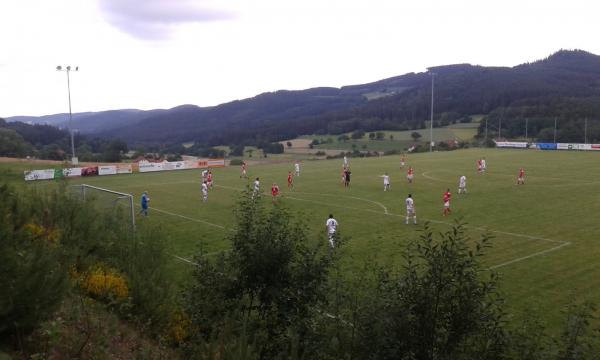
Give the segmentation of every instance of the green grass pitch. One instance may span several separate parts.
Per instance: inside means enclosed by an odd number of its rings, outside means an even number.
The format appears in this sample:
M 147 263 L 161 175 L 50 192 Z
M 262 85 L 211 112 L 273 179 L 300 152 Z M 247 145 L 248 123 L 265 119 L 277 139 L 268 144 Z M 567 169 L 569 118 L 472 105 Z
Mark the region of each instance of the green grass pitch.
M 413 193 L 419 224 L 429 220 L 437 231 L 446 231 L 455 219 L 461 218 L 468 223 L 468 234 L 474 239 L 488 229 L 495 237 L 492 248 L 484 262 L 502 274 L 502 290 L 510 307 L 518 312 L 534 308 L 555 326 L 561 318 L 560 309 L 574 296 L 598 302 L 600 298 L 600 228 L 598 218 L 600 209 L 600 154 L 577 152 L 553 152 L 489 149 L 471 149 L 462 151 L 415 154 L 408 155 L 407 164 L 415 168 L 415 183 L 408 185 L 406 179 L 406 168 L 400 169 L 400 156 L 349 160 L 353 178 L 349 189 L 342 188 L 341 181 L 342 160 L 303 161 L 301 177 L 296 177 L 293 190 L 287 191 L 287 171 L 294 169 L 292 162 L 249 167 L 250 180 L 240 179 L 240 168 L 236 166 L 213 170 L 215 188 L 210 191 L 208 203 L 202 203 L 200 189 L 200 170 L 139 174 L 75 179 L 71 183 L 85 183 L 135 195 L 137 203 L 143 191 L 149 191 L 151 211 L 148 218 L 136 217 L 140 227 L 149 222 L 158 223 L 168 231 L 173 254 L 190 260 L 200 247 L 209 254 L 227 250 L 226 234 L 234 223 L 233 205 L 239 191 L 257 176 L 261 179 L 264 202 L 271 203 L 270 186 L 275 181 L 284 192 L 280 202 L 304 216 L 313 238 L 325 242 L 325 221 L 331 212 L 340 224 L 340 232 L 351 239 L 343 251 L 343 264 L 351 273 L 369 259 L 375 258 L 382 262 L 400 265 L 402 249 L 409 240 L 418 236 L 420 226 L 404 225 L 405 199 L 408 193 Z M 453 194 L 452 216 L 442 217 L 442 194 L 448 187 Z M 468 195 L 457 195 L 458 178 L 463 174 L 467 176 Z M 476 173 L 476 159 L 486 157 L 489 171 L 484 176 Z M 173 258 L 178 277 L 185 276 L 189 263 Z M 521 166 L 526 170 L 526 186 L 516 186 L 516 176 Z M 384 193 L 382 175 L 386 172 L 391 176 L 391 191 Z M 47 186 L 47 181 L 26 186 Z

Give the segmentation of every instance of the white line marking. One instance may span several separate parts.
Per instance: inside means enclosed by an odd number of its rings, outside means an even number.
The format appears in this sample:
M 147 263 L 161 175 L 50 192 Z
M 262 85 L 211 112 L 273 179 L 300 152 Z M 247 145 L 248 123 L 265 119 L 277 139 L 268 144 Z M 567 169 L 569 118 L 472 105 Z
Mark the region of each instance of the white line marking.
M 426 175 L 430 172 L 423 172 L 422 175 L 424 177 L 431 180 L 442 182 L 449 182 L 451 181 L 447 181 L 428 175 Z
M 307 192 L 285 191 L 284 193 L 282 190 L 282 194 L 285 194 L 285 198 L 289 198 L 295 200 L 315 203 L 317 204 L 338 207 L 355 210 L 370 211 L 374 211 L 369 209 L 363 209 L 343 206 L 311 200 L 296 198 L 287 194 L 302 194 L 313 195 L 326 196 L 343 197 L 368 202 L 376 205 L 380 207 L 384 210 L 384 214 L 388 214 L 388 209 L 382 203 L 375 201 L 358 197 L 349 196 L 345 195 L 333 194 L 311 193 Z M 219 185 L 214 185 L 215 187 L 219 187 L 239 191 L 243 191 L 243 189 L 233 187 L 229 186 Z M 263 191 L 262 195 L 267 195 L 269 194 Z
M 148 207 L 155 211 L 160 212 L 165 214 L 182 218 L 187 220 L 196 222 L 200 223 L 219 228 L 223 230 L 227 230 L 228 228 L 224 226 L 212 223 L 202 220 L 193 218 L 178 214 L 163 210 L 151 207 Z M 171 255 L 181 261 L 197 266 L 198 264 L 187 259 L 176 255 Z M 203 254 L 203 256 L 211 256 L 230 251 L 229 249 L 223 250 Z
M 201 223 L 218 228 L 223 229 L 227 229 L 226 227 L 206 221 L 189 217 L 182 215 L 163 210 L 151 207 L 148 207 L 151 209 L 155 211 L 170 215 L 197 222 Z
M 358 200 L 368 202 L 376 205 L 382 208 L 383 209 L 385 214 L 389 214 L 386 206 L 379 202 L 363 198 L 352 196 L 343 195 L 337 194 L 325 194 L 321 193 L 299 192 L 295 191 L 291 192 L 287 191 L 286 194 L 300 194 L 315 195 L 322 196 L 343 197 Z M 357 209 L 360 210 L 369 210 L 367 209 Z
M 477 226 L 463 225 L 464 228 L 468 228 L 485 232 L 486 231 L 493 233 L 495 233 L 517 237 L 527 238 L 527 239 L 543 241 L 553 243 L 559 244 L 563 244 L 570 243 L 570 241 L 557 240 L 545 238 L 541 237 L 517 233 L 509 232 L 498 230 L 493 230 L 486 228 Z M 429 219 L 424 220 L 434 223 L 441 224 L 451 226 L 455 225 L 453 223 L 437 220 Z M 398 214 L 388 213 L 389 216 L 405 217 L 405 214 Z
M 188 259 L 175 255 L 172 254 L 173 257 L 181 261 L 188 263 L 192 265 L 198 266 L 199 264 L 192 261 Z
M 357 197 L 349 197 L 351 198 L 363 201 L 369 202 L 375 204 L 379 206 L 384 209 L 384 214 L 388 215 L 388 211 L 387 209 L 382 203 L 375 201 L 370 200 Z
M 483 231 L 488 231 L 492 233 L 502 234 L 517 237 L 554 243 L 559 245 L 552 248 L 541 251 L 496 265 L 489 268 L 491 270 L 506 266 L 518 262 L 542 255 L 558 250 L 566 246 L 571 245 L 570 241 L 555 240 L 541 237 L 498 230 L 492 230 L 480 227 L 465 225 L 463 227 Z M 383 214 L 381 212 L 369 209 L 363 209 L 338 205 L 311 200 L 298 198 L 286 195 L 289 199 L 348 209 L 353 210 L 366 211 L 379 214 Z M 220 225 L 174 213 L 154 208 L 150 209 L 170 215 L 216 227 L 222 229 L 228 229 Z M 371 200 L 341 195 L 344 197 L 348 197 L 378 204 L 384 209 L 384 215 L 402 217 L 406 215 L 389 213 L 384 205 Z M 448 222 L 430 219 L 424 219 L 430 222 L 452 226 L 454 224 Z M 221 185 L 215 185 L 215 186 L 234 190 L 241 191 L 242 189 Z M 205 256 L 216 255 L 229 249 L 205 254 Z M 183 261 L 190 262 L 189 260 L 175 256 L 177 258 Z M 325 195 L 323 194 L 314 194 L 317 195 Z
M 216 184 L 212 186 L 217 187 L 219 187 L 227 189 L 229 189 L 237 191 L 242 191 L 245 189 L 232 187 L 231 186 L 219 185 Z
M 522 257 L 505 262 L 491 267 L 488 269 L 492 270 L 512 264 L 518 262 L 525 260 L 542 255 L 558 250 L 566 246 L 571 245 L 571 242 L 564 242 L 562 244 L 552 248 L 541 251 Z
M 357 210 L 370 211 L 367 209 L 363 209 L 351 207 L 349 207 L 341 205 L 337 205 L 329 203 L 321 202 L 312 200 L 297 198 L 292 196 L 286 195 L 285 198 L 294 200 L 308 202 L 331 207 L 336 207 L 351 210 Z M 381 213 L 378 211 L 374 211 L 373 209 L 373 212 L 377 213 Z

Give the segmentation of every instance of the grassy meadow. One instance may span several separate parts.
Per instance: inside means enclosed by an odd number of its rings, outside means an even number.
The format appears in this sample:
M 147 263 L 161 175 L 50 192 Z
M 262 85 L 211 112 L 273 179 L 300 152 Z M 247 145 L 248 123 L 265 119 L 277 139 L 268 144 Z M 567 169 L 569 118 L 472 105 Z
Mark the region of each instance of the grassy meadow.
M 422 136 L 416 143 L 411 137 L 412 131 L 380 131 L 385 134 L 384 138 L 380 140 L 370 139 L 368 131 L 361 139 L 351 139 L 347 141 L 342 141 L 338 140 L 338 136 L 330 135 L 319 135 L 303 136 L 304 139 L 317 139 L 320 141 L 332 140 L 328 143 L 324 143 L 314 146 L 315 149 L 331 149 L 348 151 L 353 149 L 353 145 L 359 150 L 381 151 L 398 150 L 402 150 L 411 146 L 419 142 L 428 142 L 430 137 L 430 129 L 414 130 Z M 448 126 L 433 129 L 433 140 L 437 142 L 442 141 L 454 140 L 461 141 L 471 141 L 476 134 L 479 123 L 474 122 L 470 123 L 459 123 Z M 346 134 L 350 137 L 351 133 Z
M 182 282 L 191 266 L 188 262 L 201 249 L 209 257 L 228 249 L 227 234 L 235 223 L 233 210 L 238 193 L 256 177 L 260 177 L 263 191 L 262 201 L 271 206 L 270 186 L 275 181 L 283 191 L 279 203 L 303 218 L 314 241 L 326 242 L 324 223 L 331 212 L 338 221 L 340 233 L 349 239 L 342 251 L 343 266 L 351 277 L 365 262 L 376 261 L 402 266 L 401 254 L 408 241 L 419 236 L 422 223 L 429 220 L 436 231 L 447 231 L 456 219 L 462 219 L 468 224 L 467 233 L 473 239 L 488 231 L 494 236 L 493 245 L 483 262 L 502 275 L 502 292 L 516 314 L 534 309 L 555 327 L 562 318 L 560 309 L 574 296 L 600 302 L 600 227 L 596 216 L 600 211 L 600 154 L 579 152 L 550 152 L 490 149 L 470 149 L 458 151 L 408 155 L 407 164 L 415 169 L 415 182 L 409 185 L 406 180 L 406 168 L 400 169 L 400 156 L 349 159 L 353 180 L 347 189 L 341 185 L 342 160 L 303 161 L 301 175 L 295 178 L 294 189 L 288 190 L 286 184 L 287 172 L 293 169 L 293 161 L 249 166 L 249 179 L 241 179 L 239 166 L 214 169 L 214 185 L 206 204 L 201 201 L 200 170 L 194 170 L 70 179 L 66 185 L 84 183 L 135 195 L 137 209 L 141 192 L 149 191 L 151 210 L 147 219 L 137 215 L 138 226 L 157 222 L 168 232 L 173 261 L 174 277 Z M 16 174 L 27 166 L 2 163 L 0 167 L 0 179 L 28 188 L 46 188 L 57 183 L 50 181 L 24 184 Z M 405 199 L 408 193 L 414 196 L 419 226 L 404 225 Z M 449 187 L 453 195 L 451 217 L 442 217 L 442 194 Z M 468 195 L 457 195 L 458 177 L 466 174 Z M 487 159 L 488 171 L 484 176 L 476 173 L 476 160 L 482 157 Z M 516 186 L 516 175 L 521 166 L 527 171 L 526 185 Z M 391 190 L 384 193 L 381 175 L 387 172 L 391 177 Z

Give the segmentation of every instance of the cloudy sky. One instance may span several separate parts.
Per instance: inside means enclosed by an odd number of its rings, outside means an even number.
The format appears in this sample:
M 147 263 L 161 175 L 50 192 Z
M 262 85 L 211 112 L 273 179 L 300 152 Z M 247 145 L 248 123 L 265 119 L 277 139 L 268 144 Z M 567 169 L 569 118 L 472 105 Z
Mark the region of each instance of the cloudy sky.
M 0 117 L 60 113 L 68 110 L 66 74 L 55 70 L 57 65 L 79 66 L 81 71 L 71 74 L 73 112 L 129 108 L 168 108 L 183 104 L 213 105 L 279 89 L 300 89 L 319 86 L 339 86 L 373 81 L 410 72 L 420 72 L 429 66 L 468 62 L 473 64 L 511 66 L 545 57 L 561 48 L 578 48 L 600 54 L 600 22 L 597 18 L 600 8 L 595 1 L 581 0 L 558 1 L 552 0 L 307 0 L 298 1 L 277 0 L 0 0 Z

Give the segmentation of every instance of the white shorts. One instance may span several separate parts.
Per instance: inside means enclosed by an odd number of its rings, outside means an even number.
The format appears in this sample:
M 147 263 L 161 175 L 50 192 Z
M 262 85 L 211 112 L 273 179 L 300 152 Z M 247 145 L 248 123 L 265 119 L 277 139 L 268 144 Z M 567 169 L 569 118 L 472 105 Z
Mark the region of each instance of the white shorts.
M 449 208 L 450 206 L 450 202 L 448 201 L 444 203 L 444 206 L 445 208 Z
M 413 178 L 413 175 L 407 175 L 407 179 L 410 180 L 414 179 Z
M 415 211 L 414 208 L 407 208 L 406 210 L 407 216 L 413 216 L 415 215 Z

